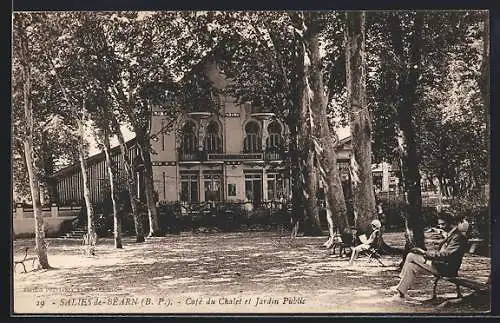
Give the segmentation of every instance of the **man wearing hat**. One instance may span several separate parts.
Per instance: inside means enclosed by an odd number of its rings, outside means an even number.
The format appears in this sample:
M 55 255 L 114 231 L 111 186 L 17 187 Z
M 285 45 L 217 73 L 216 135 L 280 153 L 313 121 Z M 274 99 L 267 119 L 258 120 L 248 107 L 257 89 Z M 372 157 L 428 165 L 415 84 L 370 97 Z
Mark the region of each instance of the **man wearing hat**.
M 463 256 L 467 247 L 467 239 L 465 235 L 469 224 L 448 212 L 445 212 L 440 215 L 440 219 L 444 221 L 444 229 L 448 231 L 446 239 L 441 242 L 437 251 L 426 251 L 420 248 L 413 248 L 407 256 L 401 271 L 399 284 L 390 289 L 396 292 L 393 299 L 412 300 L 408 295 L 408 290 L 412 285 L 417 275 L 426 271 L 435 274 L 439 274 L 445 276 L 456 276 L 461 265 Z

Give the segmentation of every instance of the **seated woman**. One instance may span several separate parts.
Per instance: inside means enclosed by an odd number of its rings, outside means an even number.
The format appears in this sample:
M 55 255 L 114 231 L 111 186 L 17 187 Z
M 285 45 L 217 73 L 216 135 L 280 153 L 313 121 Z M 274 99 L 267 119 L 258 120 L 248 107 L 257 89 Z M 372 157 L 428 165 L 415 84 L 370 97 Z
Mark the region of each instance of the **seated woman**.
M 358 256 L 360 252 L 368 250 L 373 247 L 375 248 L 379 246 L 381 237 L 381 233 L 380 229 L 381 227 L 381 223 L 380 221 L 376 219 L 371 222 L 372 232 L 370 236 L 366 241 L 359 245 L 351 248 L 352 250 L 351 258 L 350 259 L 349 264 L 352 264 L 353 262 Z

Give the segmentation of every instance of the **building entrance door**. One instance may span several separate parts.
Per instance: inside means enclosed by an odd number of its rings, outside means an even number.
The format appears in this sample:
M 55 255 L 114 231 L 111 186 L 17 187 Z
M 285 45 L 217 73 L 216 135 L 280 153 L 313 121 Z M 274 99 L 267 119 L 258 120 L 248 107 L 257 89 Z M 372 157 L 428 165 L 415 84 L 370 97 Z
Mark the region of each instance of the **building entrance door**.
M 245 192 L 246 200 L 249 201 L 253 202 L 254 205 L 259 205 L 262 201 L 262 175 L 258 174 L 248 174 L 246 175 L 245 176 Z

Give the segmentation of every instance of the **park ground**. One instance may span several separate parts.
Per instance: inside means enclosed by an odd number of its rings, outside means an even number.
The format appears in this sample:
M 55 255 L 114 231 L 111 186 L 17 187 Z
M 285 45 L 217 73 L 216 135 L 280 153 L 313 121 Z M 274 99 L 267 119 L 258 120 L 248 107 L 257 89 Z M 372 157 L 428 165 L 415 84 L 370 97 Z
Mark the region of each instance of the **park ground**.
M 440 281 L 437 302 L 427 302 L 432 292 L 432 277 L 423 276 L 409 293 L 418 301 L 409 303 L 393 300 L 389 288 L 398 282 L 400 256 L 383 255 L 384 266 L 363 256 L 350 267 L 347 259 L 332 254 L 321 246 L 327 237 L 299 237 L 292 241 L 286 235 L 275 232 L 241 232 L 236 233 L 185 233 L 152 238 L 141 244 L 136 244 L 133 237 L 124 238 L 124 249 L 114 249 L 112 239 L 99 239 L 95 257 L 83 256 L 81 240 L 49 239 L 49 260 L 52 270 L 31 270 L 30 265 L 26 274 L 19 264 L 13 273 L 13 313 L 196 313 L 243 313 L 247 314 L 268 313 L 393 313 L 397 314 L 422 313 L 470 314 L 488 312 L 490 308 L 489 296 L 444 306 L 436 306 L 456 296 L 454 284 Z M 491 258 L 466 254 L 459 275 L 486 282 L 491 269 Z M 18 239 L 13 243 L 14 259 L 22 258 L 22 247 L 34 246 L 34 239 Z M 404 240 L 403 233 L 384 233 L 384 239 L 389 245 L 402 247 Z M 427 237 L 429 249 L 437 245 L 432 237 Z M 463 287 L 464 296 L 473 292 Z

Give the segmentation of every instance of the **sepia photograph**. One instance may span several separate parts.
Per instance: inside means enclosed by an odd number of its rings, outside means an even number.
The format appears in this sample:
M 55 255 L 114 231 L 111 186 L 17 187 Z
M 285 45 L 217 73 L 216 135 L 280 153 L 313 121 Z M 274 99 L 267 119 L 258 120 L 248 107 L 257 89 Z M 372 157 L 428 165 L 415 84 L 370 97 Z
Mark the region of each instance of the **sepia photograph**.
M 118 11 L 13 11 L 11 42 L 11 258 L 10 264 L 11 316 L 59 314 L 113 315 L 182 314 L 266 315 L 283 314 L 486 315 L 491 312 L 490 115 L 490 14 L 488 10 L 462 10 Z

